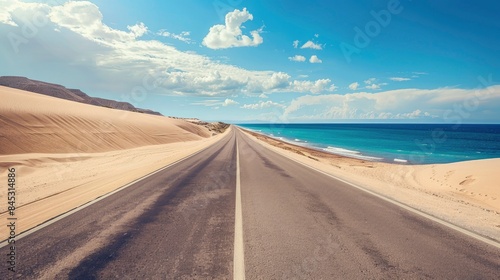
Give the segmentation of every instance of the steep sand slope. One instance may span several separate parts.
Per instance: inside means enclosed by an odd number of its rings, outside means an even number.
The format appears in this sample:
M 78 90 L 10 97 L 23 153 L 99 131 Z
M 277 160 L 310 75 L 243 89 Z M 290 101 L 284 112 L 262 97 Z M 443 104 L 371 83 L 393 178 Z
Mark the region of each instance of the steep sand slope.
M 88 105 L 33 93 L 0 86 L 0 135 L 1 139 L 0 154 L 41 153 L 101 152 L 138 147 L 142 146 L 187 141 L 199 140 L 211 136 L 206 128 L 181 120 L 145 114 L 111 109 Z
M 0 189 L 0 197 L 6 199 L 0 203 L 0 220 L 7 221 L 7 168 L 15 167 L 16 171 L 16 202 L 17 234 L 108 193 L 155 170 L 192 154 L 211 145 L 226 135 L 230 131 L 210 137 L 212 133 L 206 127 L 190 123 L 183 120 L 117 110 L 83 104 L 0 86 L 0 183 L 6 187 Z M 0 228 L 0 240 L 6 239 L 8 235 L 6 226 Z

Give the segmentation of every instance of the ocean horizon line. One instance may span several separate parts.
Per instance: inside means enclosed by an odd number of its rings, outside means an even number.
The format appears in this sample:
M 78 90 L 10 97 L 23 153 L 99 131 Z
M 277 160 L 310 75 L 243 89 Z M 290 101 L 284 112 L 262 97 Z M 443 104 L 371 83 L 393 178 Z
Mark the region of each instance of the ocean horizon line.
M 240 127 L 283 141 L 329 153 L 364 160 L 396 163 L 401 164 L 424 164 L 449 163 L 479 159 L 500 158 L 500 125 L 494 124 L 464 124 L 460 125 L 450 124 L 358 124 L 318 123 L 300 124 L 296 123 L 286 124 L 268 124 L 239 124 Z
M 262 122 L 257 121 L 253 122 L 254 121 L 247 122 L 241 121 L 237 122 L 229 121 L 221 121 L 226 123 L 235 125 L 244 124 L 407 124 L 414 125 L 412 124 L 419 125 L 458 125 L 456 126 L 465 125 L 500 125 L 500 122 L 495 123 L 487 122 L 465 122 L 457 124 L 457 123 L 445 123 L 417 122 L 330 122 L 326 121 L 310 122 L 266 122 L 262 121 Z

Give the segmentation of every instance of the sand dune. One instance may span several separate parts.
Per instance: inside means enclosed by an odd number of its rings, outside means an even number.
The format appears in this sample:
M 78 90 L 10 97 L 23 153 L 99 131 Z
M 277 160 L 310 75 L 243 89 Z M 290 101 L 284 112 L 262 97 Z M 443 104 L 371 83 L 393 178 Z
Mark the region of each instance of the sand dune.
M 132 148 L 148 145 L 163 144 L 184 141 L 193 141 L 208 137 L 212 134 L 205 128 L 182 120 L 94 106 L 65 100 L 24 91 L 0 86 L 0 117 L 1 137 L 0 154 L 42 153 L 100 152 Z
M 483 160 L 478 160 L 454 163 L 415 166 L 411 168 L 417 185 L 441 192 L 446 192 L 454 195 L 474 202 L 482 205 L 486 208 L 494 210 L 500 213 L 500 176 L 498 167 L 500 166 L 500 159 L 487 159 Z
M 106 108 L 89 105 L 0 86 L 0 182 L 7 182 L 7 168 L 16 167 L 16 216 L 19 222 L 16 229 L 18 234 L 50 219 L 95 199 L 160 168 L 196 152 L 216 142 L 230 130 L 215 136 L 205 126 L 193 124 L 183 120 Z M 0 241 L 8 236 L 7 227 L 0 227 Z M 0 211 L 0 219 L 5 221 L 8 215 L 5 206 Z M 7 188 L 0 188 L 0 197 L 6 198 Z
M 406 165 L 367 161 L 345 157 L 303 147 L 284 142 L 255 133 L 246 131 L 261 143 L 278 152 L 340 178 L 358 185 L 460 226 L 500 241 L 500 174 L 498 170 L 500 159 L 477 160 L 447 164 L 417 165 Z

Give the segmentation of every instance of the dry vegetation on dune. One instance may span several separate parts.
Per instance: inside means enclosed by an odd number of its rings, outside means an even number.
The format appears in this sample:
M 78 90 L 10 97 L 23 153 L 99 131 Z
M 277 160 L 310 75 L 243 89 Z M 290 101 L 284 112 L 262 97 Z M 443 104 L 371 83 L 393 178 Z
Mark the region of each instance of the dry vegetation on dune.
M 212 134 L 213 135 L 219 134 L 224 132 L 230 125 L 222 122 L 213 122 L 209 123 L 204 122 L 199 124 L 200 125 L 202 125 L 209 130 Z
M 222 122 L 207 122 L 200 120 L 196 118 L 189 118 L 169 117 L 172 118 L 177 119 L 181 119 L 194 124 L 205 127 L 209 131 L 214 135 L 222 133 L 228 129 L 230 125 L 226 123 Z

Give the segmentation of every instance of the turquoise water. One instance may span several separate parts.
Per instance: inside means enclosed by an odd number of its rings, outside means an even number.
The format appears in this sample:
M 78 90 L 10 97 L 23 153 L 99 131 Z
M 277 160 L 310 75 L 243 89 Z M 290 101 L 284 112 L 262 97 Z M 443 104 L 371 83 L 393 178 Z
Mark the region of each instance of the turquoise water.
M 306 146 L 333 153 L 367 160 L 415 164 L 448 163 L 469 160 L 493 158 L 500 158 L 500 125 L 489 125 L 467 124 L 460 125 L 426 124 L 238 124 L 242 127 L 296 144 Z

